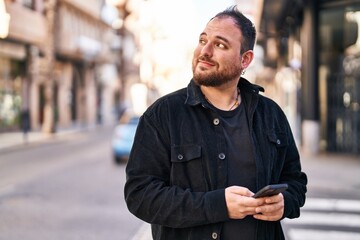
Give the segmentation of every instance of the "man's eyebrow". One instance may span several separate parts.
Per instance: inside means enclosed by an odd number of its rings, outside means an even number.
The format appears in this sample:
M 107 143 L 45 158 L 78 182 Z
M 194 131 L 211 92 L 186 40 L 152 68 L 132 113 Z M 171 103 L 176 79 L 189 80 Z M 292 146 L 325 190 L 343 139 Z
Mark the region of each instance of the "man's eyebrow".
M 228 44 L 230 44 L 230 41 L 226 38 L 218 35 L 214 37 L 216 37 L 216 38 L 221 40 Z M 203 31 L 200 35 L 200 37 L 202 36 L 206 36 L 208 35 L 204 32 Z
M 229 40 L 227 38 L 220 36 L 216 36 L 216 38 L 217 38 L 229 44 L 230 44 Z

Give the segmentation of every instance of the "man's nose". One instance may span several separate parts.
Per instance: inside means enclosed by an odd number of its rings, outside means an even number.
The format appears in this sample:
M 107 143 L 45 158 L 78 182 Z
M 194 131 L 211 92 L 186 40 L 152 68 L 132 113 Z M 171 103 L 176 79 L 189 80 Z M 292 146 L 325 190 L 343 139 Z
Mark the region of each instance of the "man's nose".
M 213 49 L 211 45 L 211 44 L 208 43 L 204 45 L 201 50 L 201 55 L 211 57 L 213 54 Z

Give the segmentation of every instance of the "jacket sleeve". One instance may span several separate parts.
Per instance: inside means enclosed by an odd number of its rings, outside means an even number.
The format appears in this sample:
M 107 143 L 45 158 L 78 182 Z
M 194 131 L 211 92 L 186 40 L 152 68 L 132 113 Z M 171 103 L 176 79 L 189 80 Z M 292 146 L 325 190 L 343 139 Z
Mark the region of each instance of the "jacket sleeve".
M 126 169 L 126 174 L 127 178 L 124 190 L 125 194 L 125 198 L 129 211 L 139 218 L 151 224 L 157 224 L 170 227 L 177 228 L 191 227 L 199 225 L 203 225 L 228 220 L 224 189 L 222 189 L 206 192 L 194 192 L 190 189 L 183 189 L 177 186 L 170 185 L 171 164 L 170 157 L 170 144 L 169 131 L 166 130 L 167 126 L 166 119 L 156 119 L 156 115 L 148 112 L 145 112 L 140 121 L 135 137 L 134 143 Z
M 289 187 L 288 190 L 283 193 L 285 205 L 284 213 L 283 217 L 292 218 L 296 218 L 300 216 L 300 209 L 305 203 L 307 188 L 307 178 L 306 174 L 302 171 L 299 153 L 290 128 L 289 124 L 287 123 L 288 134 L 289 138 L 289 144 L 285 152 L 285 159 L 281 175 L 280 183 L 281 182 L 287 183 Z
M 307 191 L 307 175 L 302 171 L 299 153 L 289 123 L 285 114 L 277 103 L 268 98 L 260 96 L 257 108 L 254 117 L 253 128 L 255 132 L 255 136 L 258 158 L 261 159 L 257 167 L 261 175 L 258 179 L 259 188 L 268 184 L 284 183 L 288 184 L 288 189 L 283 193 L 285 206 L 284 211 L 283 218 L 295 218 L 300 216 L 300 208 L 304 205 Z

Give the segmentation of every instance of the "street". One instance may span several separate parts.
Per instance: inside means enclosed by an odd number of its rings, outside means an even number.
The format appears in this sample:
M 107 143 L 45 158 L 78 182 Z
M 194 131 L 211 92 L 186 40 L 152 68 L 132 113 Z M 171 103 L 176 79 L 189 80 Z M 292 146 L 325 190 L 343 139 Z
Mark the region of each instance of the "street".
M 110 148 L 110 141 L 112 133 L 112 127 L 102 127 L 89 131 L 73 133 L 46 141 L 33 143 L 0 152 L 0 240 L 36 240 L 40 239 L 53 240 L 93 239 L 104 240 L 150 240 L 150 229 L 148 224 L 144 223 L 129 213 L 125 205 L 123 194 L 123 188 L 125 180 L 125 164 L 115 165 L 112 159 Z M 301 217 L 297 219 L 284 219 L 282 223 L 288 240 L 360 240 L 360 181 L 358 175 L 360 168 L 360 162 L 356 159 L 331 159 L 327 156 L 313 158 L 303 157 L 303 169 L 308 174 L 309 180 L 307 199 L 305 207 L 301 211 Z
M 360 162 L 358 158 L 344 155 L 331 155 L 307 156 L 302 153 L 302 165 L 304 170 L 308 176 L 308 191 L 305 205 L 301 210 L 301 214 L 300 218 L 294 219 L 285 219 L 282 221 L 287 240 L 360 240 L 360 180 L 359 176 L 360 170 Z
M 285 219 L 283 222 L 284 228 L 286 229 L 287 239 L 296 240 L 318 240 L 322 239 L 331 240 L 360 240 L 360 201 L 356 200 L 340 199 L 313 198 L 309 198 L 305 206 L 302 210 L 301 217 L 293 220 Z
M 111 158 L 110 148 L 111 128 L 73 134 L 41 144 L 35 144 L 12 151 L 0 154 L 0 240 L 18 240 L 22 239 L 33 240 L 45 239 L 49 240 L 108 239 L 131 240 L 143 223 L 129 213 L 125 205 L 123 194 L 123 187 L 125 179 L 124 169 L 125 165 L 114 165 Z

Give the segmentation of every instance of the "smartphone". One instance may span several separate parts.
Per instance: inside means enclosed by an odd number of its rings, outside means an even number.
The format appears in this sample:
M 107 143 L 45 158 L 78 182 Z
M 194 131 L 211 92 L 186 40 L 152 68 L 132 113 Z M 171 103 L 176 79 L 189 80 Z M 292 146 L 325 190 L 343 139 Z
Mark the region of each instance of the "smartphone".
M 284 191 L 288 188 L 288 185 L 286 184 L 275 184 L 271 185 L 268 185 L 263 188 L 253 195 L 254 198 L 257 198 L 271 196 L 278 194 Z

